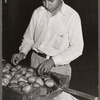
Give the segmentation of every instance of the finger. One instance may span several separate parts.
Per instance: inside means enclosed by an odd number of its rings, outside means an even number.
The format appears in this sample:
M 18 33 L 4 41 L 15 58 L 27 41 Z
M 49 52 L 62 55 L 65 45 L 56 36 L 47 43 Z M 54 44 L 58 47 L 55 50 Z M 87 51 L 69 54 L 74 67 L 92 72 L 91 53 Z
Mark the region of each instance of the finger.
M 47 74 L 49 72 L 50 68 L 48 68 L 46 72 Z
M 37 72 L 40 76 L 40 69 L 41 65 L 40 64 L 37 70 Z
M 18 53 L 16 60 L 16 64 L 17 64 L 23 59 L 23 55 L 19 54 Z
M 16 55 L 13 55 L 12 58 L 11 62 L 15 65 L 16 65 L 16 59 L 17 59 Z
M 47 73 L 48 67 L 46 67 L 48 66 L 44 67 L 44 73 Z
M 16 59 L 16 64 L 17 64 L 21 61 L 21 57 L 19 55 Z
M 17 59 L 18 61 L 18 57 L 17 56 L 14 60 L 15 65 L 17 65 L 18 64 Z
M 49 66 L 47 70 L 47 73 L 50 72 L 50 71 L 52 67 L 53 66 Z
M 38 70 L 39 71 L 37 71 L 39 75 L 41 75 L 41 71 L 42 65 L 43 64 L 39 65 Z
M 41 69 L 41 72 L 42 74 L 45 73 L 45 68 L 46 70 L 45 65 L 43 65 Z

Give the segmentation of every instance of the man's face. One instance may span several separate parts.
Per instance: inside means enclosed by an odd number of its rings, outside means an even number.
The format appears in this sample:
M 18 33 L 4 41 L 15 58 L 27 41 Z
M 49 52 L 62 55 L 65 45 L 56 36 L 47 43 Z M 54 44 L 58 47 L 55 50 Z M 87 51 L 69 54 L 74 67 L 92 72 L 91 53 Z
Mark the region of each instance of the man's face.
M 61 0 L 43 0 L 43 4 L 46 9 L 51 12 L 52 12 L 58 8 L 61 2 Z

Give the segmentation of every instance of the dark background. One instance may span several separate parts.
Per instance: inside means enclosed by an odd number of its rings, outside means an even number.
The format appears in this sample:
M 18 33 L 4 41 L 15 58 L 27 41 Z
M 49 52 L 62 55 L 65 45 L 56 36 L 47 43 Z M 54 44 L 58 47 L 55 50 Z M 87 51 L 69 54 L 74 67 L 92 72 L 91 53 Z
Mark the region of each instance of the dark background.
M 71 61 L 72 71 L 72 79 L 70 83 L 70 88 L 71 88 L 88 93 L 95 96 L 98 96 L 98 1 L 96 0 L 65 0 L 65 3 L 69 5 L 76 10 L 79 14 L 81 18 L 83 32 L 84 42 L 84 51 L 82 56 L 72 62 Z M 13 54 L 17 52 L 22 40 L 22 37 L 29 23 L 33 10 L 40 6 L 43 3 L 39 1 L 41 0 L 8 0 L 8 2 L 6 4 L 4 0 L 3 1 L 3 22 L 2 46 L 2 58 L 7 60 L 9 63 L 12 55 Z M 26 59 L 21 62 L 22 63 L 28 65 L 29 65 L 30 61 L 30 59 L 31 51 L 30 51 Z M 83 100 L 82 98 L 81 100 Z

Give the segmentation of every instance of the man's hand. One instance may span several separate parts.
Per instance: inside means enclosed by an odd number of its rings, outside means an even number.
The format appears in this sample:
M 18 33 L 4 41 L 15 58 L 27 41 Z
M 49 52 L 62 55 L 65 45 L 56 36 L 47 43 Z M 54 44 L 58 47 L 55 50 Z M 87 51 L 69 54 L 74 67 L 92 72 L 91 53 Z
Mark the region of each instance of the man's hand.
M 52 67 L 54 67 L 55 64 L 54 63 L 53 59 L 51 58 L 47 60 L 40 64 L 37 70 L 38 74 L 41 75 L 44 73 L 48 73 Z
M 13 55 L 11 59 L 11 62 L 15 65 L 17 65 L 25 56 L 25 54 L 23 53 L 17 53 Z

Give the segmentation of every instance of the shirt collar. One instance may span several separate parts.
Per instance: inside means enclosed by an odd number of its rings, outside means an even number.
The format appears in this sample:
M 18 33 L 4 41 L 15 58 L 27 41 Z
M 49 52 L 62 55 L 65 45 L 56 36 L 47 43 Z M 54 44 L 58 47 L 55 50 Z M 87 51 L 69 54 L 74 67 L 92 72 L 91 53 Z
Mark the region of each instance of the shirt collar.
M 65 4 L 63 0 L 62 1 L 62 6 L 60 10 L 60 11 L 65 17 L 65 10 L 66 12 L 65 8 Z

